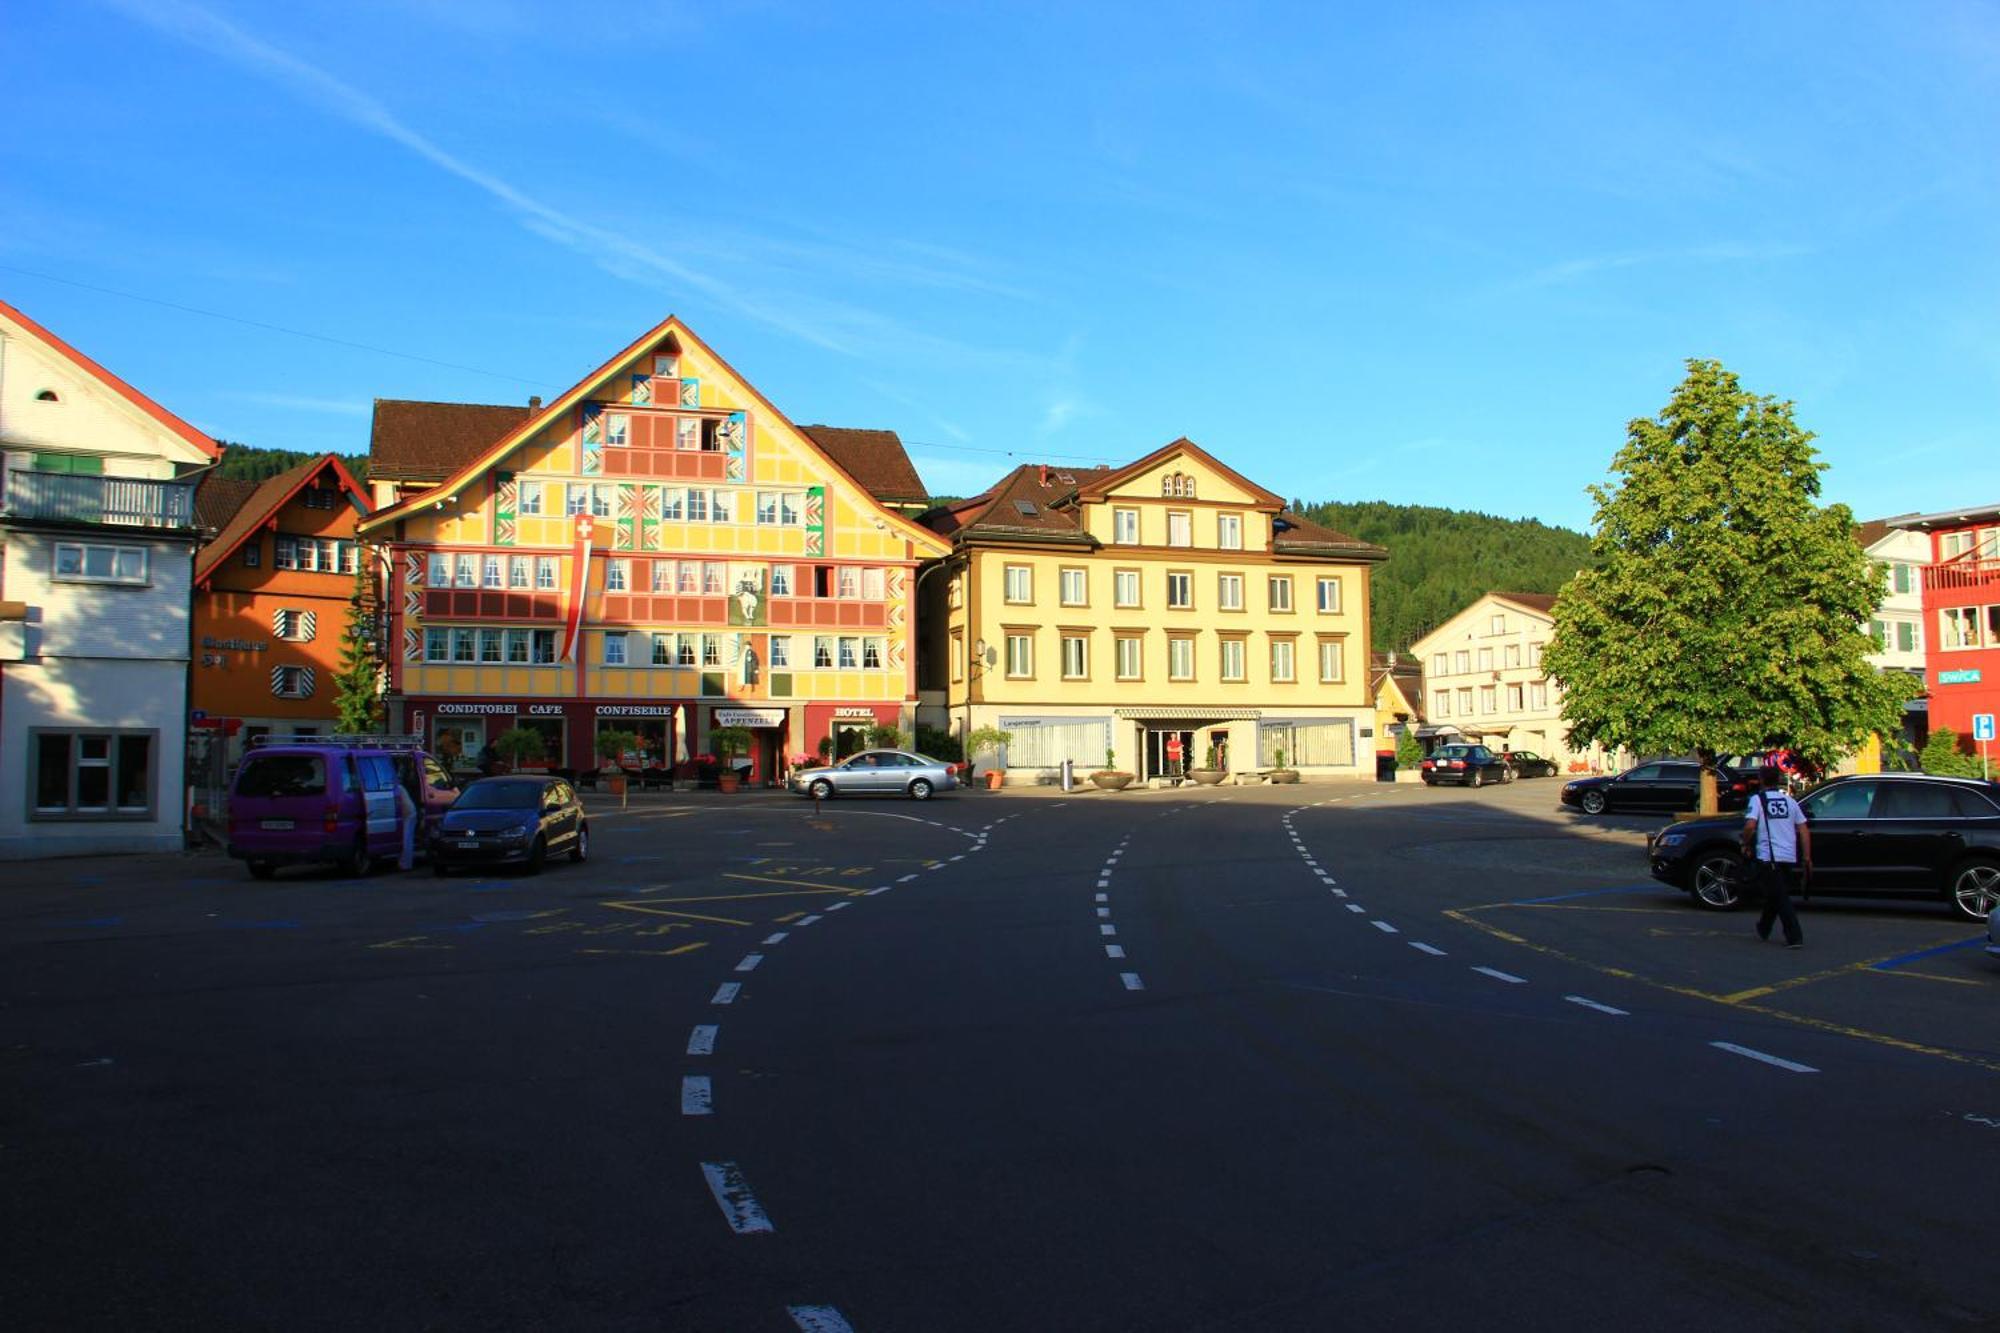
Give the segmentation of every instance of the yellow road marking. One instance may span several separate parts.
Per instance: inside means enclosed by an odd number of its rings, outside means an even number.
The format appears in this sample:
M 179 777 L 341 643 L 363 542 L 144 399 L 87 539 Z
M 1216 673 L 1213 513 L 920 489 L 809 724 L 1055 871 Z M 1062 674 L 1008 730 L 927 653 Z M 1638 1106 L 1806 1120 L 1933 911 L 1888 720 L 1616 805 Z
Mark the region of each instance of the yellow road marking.
M 723 878 L 755 882 L 781 884 L 859 897 L 859 892 L 850 886 L 764 876 L 727 873 Z M 785 896 L 778 894 L 748 894 L 739 896 L 747 898 Z M 697 901 L 700 899 L 678 899 L 672 901 Z
M 366 946 L 371 949 L 451 950 L 457 947 L 449 944 L 427 943 L 428 937 L 419 935 L 411 937 L 403 937 Z
M 707 946 L 707 941 L 700 941 L 664 950 L 613 949 L 605 948 L 580 948 L 573 951 L 578 954 L 609 955 L 673 956 L 690 952 Z
M 1875 975 L 1925 980 L 1978 987 L 1987 987 L 1993 984 L 1972 978 L 1956 977 L 1898 969 L 1883 970 L 1879 969 L 1870 969 Z
M 754 924 L 749 921 L 663 909 L 646 903 L 608 901 L 599 904 L 604 907 L 652 915 L 682 918 L 741 927 L 746 927 Z M 656 901 L 678 902 L 703 901 L 702 899 L 665 899 Z
M 1506 907 L 1537 910 L 1570 910 L 1609 913 L 1680 915 L 1683 909 L 1657 908 L 1632 908 L 1598 907 L 1581 904 L 1549 903 L 1519 903 L 1490 904 L 1489 908 Z M 1472 910 L 1489 910 L 1487 908 Z
M 800 918 L 807 914 L 802 911 L 793 911 L 773 919 L 775 924 L 787 924 Z

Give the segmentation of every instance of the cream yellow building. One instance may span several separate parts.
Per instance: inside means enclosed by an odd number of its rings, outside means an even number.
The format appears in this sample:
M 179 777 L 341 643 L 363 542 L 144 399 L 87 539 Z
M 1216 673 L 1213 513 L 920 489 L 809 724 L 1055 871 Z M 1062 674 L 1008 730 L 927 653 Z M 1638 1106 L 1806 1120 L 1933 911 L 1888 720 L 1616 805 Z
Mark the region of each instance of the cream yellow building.
M 1541 658 L 1553 631 L 1554 595 L 1490 591 L 1413 644 L 1412 652 L 1424 666 L 1425 715 L 1438 739 L 1475 739 L 1497 749 L 1529 751 L 1554 760 L 1564 772 L 1579 764 L 1587 768 L 1614 766 L 1600 747 L 1571 748 L 1563 718 L 1561 686 L 1547 677 Z
M 1182 438 L 1118 470 L 1073 471 L 1038 465 L 1019 467 L 981 496 L 926 514 L 925 524 L 952 542 L 951 556 L 923 573 L 919 615 L 922 674 L 919 719 L 963 736 L 988 725 L 1013 733 L 1001 760 L 1013 781 L 1042 781 L 1068 759 L 1085 773 L 1107 762 L 1145 778 L 1170 777 L 1210 762 L 1241 775 L 1285 765 L 1319 777 L 1373 775 L 1373 713 L 1369 676 L 1369 575 L 1386 551 L 1284 512 L 1283 501 Z

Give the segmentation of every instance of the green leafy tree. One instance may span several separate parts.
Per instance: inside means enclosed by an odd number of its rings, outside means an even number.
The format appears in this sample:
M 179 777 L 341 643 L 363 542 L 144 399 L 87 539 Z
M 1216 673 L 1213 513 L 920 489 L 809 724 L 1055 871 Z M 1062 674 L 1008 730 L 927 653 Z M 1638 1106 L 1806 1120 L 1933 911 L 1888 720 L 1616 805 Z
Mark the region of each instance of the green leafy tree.
M 369 552 L 365 548 L 358 560 L 341 647 L 340 665 L 335 677 L 336 732 L 344 734 L 365 734 L 379 731 L 383 723 L 382 690 L 383 664 L 377 637 L 380 620 L 374 579 L 370 576 Z
M 1883 581 L 1851 533 L 1852 516 L 1844 505 L 1819 506 L 1821 464 L 1790 403 L 1749 393 L 1718 361 L 1690 360 L 1687 375 L 1657 418 L 1634 419 L 1611 467 L 1617 482 L 1589 488 L 1597 505 L 1592 567 L 1577 574 L 1562 591 L 1544 664 L 1562 686 L 1572 745 L 1625 746 L 1639 753 L 1746 752 L 1780 744 L 1828 765 L 1872 733 L 1895 734 L 1906 688 L 1865 661 L 1874 644 L 1863 628 L 1879 605 Z
M 1978 757 L 1961 749 L 1959 736 L 1950 728 L 1941 726 L 1931 731 L 1919 755 L 1918 766 L 1923 772 L 1947 776 L 1978 777 L 1982 775 L 1982 765 Z
M 1400 736 L 1395 752 L 1396 765 L 1400 769 L 1412 770 L 1419 767 L 1423 756 L 1422 746 L 1413 729 L 1405 729 Z

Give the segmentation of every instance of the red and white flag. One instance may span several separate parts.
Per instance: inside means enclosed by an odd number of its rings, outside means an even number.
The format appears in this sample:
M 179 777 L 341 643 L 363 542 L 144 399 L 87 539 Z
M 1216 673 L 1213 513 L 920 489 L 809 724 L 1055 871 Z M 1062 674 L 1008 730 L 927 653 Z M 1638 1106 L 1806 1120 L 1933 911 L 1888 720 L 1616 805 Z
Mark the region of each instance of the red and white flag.
M 575 661 L 580 650 L 593 537 L 593 517 L 582 513 L 575 518 L 572 566 L 566 616 L 564 645 L 560 660 Z

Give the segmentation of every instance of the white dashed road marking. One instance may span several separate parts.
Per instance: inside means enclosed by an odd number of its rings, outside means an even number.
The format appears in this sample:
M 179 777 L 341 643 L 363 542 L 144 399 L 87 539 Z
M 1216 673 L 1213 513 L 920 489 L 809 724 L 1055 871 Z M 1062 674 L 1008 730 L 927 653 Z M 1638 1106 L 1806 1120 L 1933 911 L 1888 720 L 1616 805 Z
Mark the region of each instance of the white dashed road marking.
M 684 1116 L 703 1116 L 713 1114 L 711 1078 L 704 1075 L 690 1075 L 683 1078 L 681 1096 L 681 1111 Z
M 745 973 L 752 971 L 762 963 L 764 957 L 760 954 L 753 953 L 745 956 L 736 966 L 735 971 Z
M 833 1307 L 820 1305 L 787 1306 L 787 1312 L 802 1333 L 853 1333 L 852 1325 Z
M 1504 982 L 1514 984 L 1526 984 L 1526 979 L 1486 966 L 1474 966 L 1471 970 Z
M 1098 903 L 1103 903 L 1108 902 L 1108 893 L 1099 892 L 1094 895 L 1094 900 Z
M 913 872 L 900 878 L 897 882 L 902 883 L 911 881 L 918 878 L 918 873 Z
M 1385 921 L 1377 919 L 1371 921 L 1371 925 L 1380 930 L 1386 933 L 1393 934 L 1400 933 L 1396 927 Z
M 712 1192 L 732 1230 L 739 1234 L 772 1233 L 775 1228 L 750 1191 L 738 1165 L 734 1162 L 704 1163 L 702 1170 Z
M 1568 995 L 1563 998 L 1568 1002 L 1612 1016 L 1629 1016 L 1629 1012 L 1618 1008 L 1595 1001 L 1579 995 Z
M 830 904 L 826 909 L 827 913 L 840 910 L 844 910 L 850 907 L 852 903 L 848 901 L 843 901 L 838 903 Z
M 1119 974 L 1126 989 L 1131 990 L 1143 990 L 1145 985 L 1137 973 L 1127 972 Z
M 1365 913 L 1365 908 L 1361 904 L 1349 903 L 1345 905 L 1350 912 L 1359 913 Z
M 1111 909 L 1107 906 L 1101 906 L 1095 909 L 1097 916 L 1101 918 L 1109 917 L 1111 914 Z
M 1107 957 L 1114 959 L 1122 959 L 1126 956 L 1124 948 L 1120 945 L 1114 944 L 1109 944 L 1104 946 Z
M 779 943 L 786 939 L 788 932 L 780 931 L 766 937 L 762 943 L 767 946 Z
M 801 927 L 811 925 L 822 919 L 821 914 L 810 914 L 796 921 L 795 925 Z
M 1116 925 L 1106 923 L 1099 926 L 1100 934 L 1104 936 L 1115 936 L 1117 932 Z
M 733 1003 L 737 997 L 741 988 L 740 983 L 732 982 L 727 982 L 719 985 L 710 1003 L 717 1005 L 728 1005 Z
M 1447 951 L 1425 943 L 1412 941 L 1409 945 L 1413 948 L 1430 955 L 1440 957 L 1447 956 Z
M 685 1052 L 690 1055 L 712 1055 L 720 1026 L 712 1024 L 703 1024 L 693 1027 Z
M 1791 1061 L 1732 1043 L 1720 1041 L 1708 1043 L 1714 1048 L 1749 1058 L 1794 1073 L 1809 1074 L 1821 1072 L 1814 1067 Z

